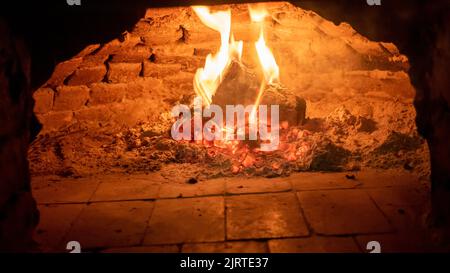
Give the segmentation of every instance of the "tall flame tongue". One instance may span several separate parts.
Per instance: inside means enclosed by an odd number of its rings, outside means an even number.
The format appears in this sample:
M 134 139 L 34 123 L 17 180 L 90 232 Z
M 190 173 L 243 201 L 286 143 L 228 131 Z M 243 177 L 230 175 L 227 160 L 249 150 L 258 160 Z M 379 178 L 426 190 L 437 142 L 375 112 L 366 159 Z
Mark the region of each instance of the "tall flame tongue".
M 255 9 L 249 6 L 249 11 L 252 22 L 259 23 L 260 25 L 260 31 L 259 38 L 255 44 L 256 51 L 263 71 L 264 78 L 261 83 L 255 103 L 250 116 L 250 122 L 256 122 L 256 112 L 261 100 L 266 84 L 273 84 L 279 81 L 279 68 L 271 51 L 267 46 L 265 42 L 263 25 L 264 19 L 268 14 L 267 10 L 263 9 Z
M 223 11 L 211 12 L 208 6 L 192 6 L 192 8 L 202 22 L 208 27 L 220 33 L 221 43 L 219 51 L 214 54 L 208 54 L 203 68 L 197 69 L 194 79 L 194 88 L 196 95 L 201 97 L 205 107 L 212 103 L 212 99 L 217 89 L 221 83 L 224 75 L 232 60 L 236 60 L 240 61 L 242 55 L 243 41 L 235 41 L 231 31 L 231 9 Z M 257 124 L 257 110 L 260 104 L 264 91 L 267 85 L 276 84 L 279 80 L 279 68 L 271 51 L 266 44 L 264 37 L 264 20 L 268 13 L 266 9 L 262 8 L 254 8 L 249 5 L 249 11 L 252 22 L 257 23 L 260 29 L 258 40 L 255 43 L 255 47 L 259 60 L 263 74 L 263 78 L 260 85 L 256 99 L 249 117 L 249 123 L 253 125 Z M 220 128 L 223 130 L 234 130 L 234 128 Z
M 205 105 L 210 105 L 212 101 L 212 97 L 215 93 L 222 80 L 223 75 L 227 68 L 230 64 L 232 59 L 236 58 L 240 60 L 242 53 L 242 49 L 243 45 L 242 41 L 235 42 L 232 34 L 230 36 L 231 28 L 231 10 L 221 11 L 211 13 L 208 7 L 204 6 L 192 6 L 193 9 L 203 23 L 210 28 L 219 32 L 221 37 L 221 45 L 219 51 L 213 55 L 208 53 L 204 67 L 197 70 L 194 79 L 194 89 L 197 95 L 201 96 Z
M 259 38 L 257 42 L 255 42 L 255 46 L 258 56 L 263 72 L 264 76 L 264 80 L 269 84 L 273 84 L 279 80 L 279 68 L 271 51 L 267 46 L 265 42 L 264 36 L 263 27 L 261 26 L 260 31 Z M 255 12 L 250 12 L 252 17 L 252 21 L 261 23 L 261 25 L 265 15 L 263 16 L 258 13 L 257 15 L 251 14 Z

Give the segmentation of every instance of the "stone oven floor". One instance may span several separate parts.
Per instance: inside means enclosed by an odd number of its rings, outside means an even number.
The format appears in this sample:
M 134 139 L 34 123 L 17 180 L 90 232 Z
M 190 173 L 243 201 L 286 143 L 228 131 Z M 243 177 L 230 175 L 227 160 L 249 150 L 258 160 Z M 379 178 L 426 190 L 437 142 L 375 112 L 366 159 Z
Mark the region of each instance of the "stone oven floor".
M 43 251 L 65 252 L 66 243 L 73 240 L 81 242 L 82 251 L 91 252 L 367 252 L 366 243 L 373 240 L 381 242 L 382 252 L 413 251 L 432 251 L 426 243 L 426 233 L 422 228 L 424 212 L 428 205 L 428 183 L 405 171 L 370 169 L 352 173 L 296 173 L 288 177 L 269 178 L 222 178 L 189 184 L 179 178 L 167 179 L 158 173 L 140 174 L 111 174 L 94 176 L 87 178 L 71 179 L 54 176 L 33 177 L 33 193 L 39 204 L 42 219 L 34 237 Z

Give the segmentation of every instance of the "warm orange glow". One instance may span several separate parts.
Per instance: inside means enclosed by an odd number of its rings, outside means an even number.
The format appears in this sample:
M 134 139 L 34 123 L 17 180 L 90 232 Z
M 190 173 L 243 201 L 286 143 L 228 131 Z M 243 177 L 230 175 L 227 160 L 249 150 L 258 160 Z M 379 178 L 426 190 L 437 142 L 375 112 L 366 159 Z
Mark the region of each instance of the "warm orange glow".
M 212 97 L 215 93 L 222 80 L 224 73 L 231 62 L 236 57 L 239 61 L 242 54 L 242 49 L 243 45 L 242 41 L 234 41 L 233 35 L 231 33 L 231 10 L 213 12 L 212 14 L 207 6 L 192 6 L 193 9 L 203 23 L 210 28 L 220 33 L 221 39 L 221 45 L 219 51 L 215 54 L 208 54 L 204 67 L 197 70 L 194 79 L 194 88 L 197 95 L 202 97 L 204 105 L 210 105 L 212 101 Z

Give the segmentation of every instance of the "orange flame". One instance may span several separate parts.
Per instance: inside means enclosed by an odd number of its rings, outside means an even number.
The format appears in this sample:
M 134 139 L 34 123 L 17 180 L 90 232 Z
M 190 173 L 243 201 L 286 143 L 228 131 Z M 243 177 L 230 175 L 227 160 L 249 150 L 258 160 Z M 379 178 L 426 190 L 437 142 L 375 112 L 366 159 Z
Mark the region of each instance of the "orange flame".
M 233 59 L 240 60 L 242 55 L 243 41 L 235 41 L 231 31 L 231 10 L 211 12 L 208 6 L 192 6 L 193 10 L 204 24 L 210 28 L 220 33 L 221 39 L 221 46 L 217 53 L 207 55 L 204 67 L 197 69 L 194 79 L 194 87 L 195 93 L 203 99 L 203 104 L 207 106 L 212 103 L 212 98 L 220 84 L 227 69 Z M 273 84 L 279 81 L 279 69 L 274 56 L 269 48 L 266 44 L 264 37 L 264 29 L 263 25 L 265 17 L 268 16 L 268 11 L 260 6 L 253 7 L 249 6 L 249 11 L 252 22 L 257 22 L 260 26 L 260 32 L 258 40 L 254 43 L 264 77 L 262 79 L 254 105 L 249 117 L 249 122 L 256 125 L 256 113 L 267 84 Z
M 219 51 L 215 54 L 207 54 L 206 61 L 204 67 L 197 70 L 194 79 L 194 88 L 197 95 L 201 96 L 205 105 L 210 105 L 212 101 L 212 97 L 215 93 L 222 80 L 223 75 L 233 58 L 241 59 L 243 45 L 242 41 L 234 41 L 234 37 L 231 33 L 231 10 L 213 12 L 212 14 L 207 6 L 192 6 L 193 10 L 205 25 L 214 30 L 219 32 L 221 37 L 221 45 Z
M 262 69 L 264 74 L 264 78 L 267 83 L 271 84 L 279 80 L 279 68 L 277 64 L 274 56 L 271 51 L 265 43 L 263 25 L 264 19 L 268 14 L 267 10 L 263 9 L 257 9 L 249 7 L 249 11 L 252 22 L 260 23 L 260 30 L 259 39 L 255 42 L 255 46 Z
M 256 9 L 249 6 L 250 17 L 252 22 L 259 23 L 260 25 L 259 39 L 255 44 L 256 52 L 258 55 L 259 61 L 261 65 L 264 75 L 264 79 L 267 83 L 271 84 L 277 81 L 280 75 L 280 71 L 273 55 L 269 48 L 268 48 L 264 39 L 264 29 L 263 25 L 265 17 L 269 14 L 266 9 Z
M 256 122 L 256 111 L 260 103 L 266 84 L 272 84 L 279 81 L 279 68 L 277 64 L 274 56 L 271 51 L 267 46 L 265 42 L 264 35 L 263 23 L 265 18 L 268 14 L 267 10 L 262 8 L 256 9 L 249 6 L 249 11 L 252 22 L 260 23 L 260 30 L 259 39 L 255 42 L 255 46 L 257 53 L 263 72 L 264 78 L 259 88 L 257 97 L 255 102 L 254 107 L 250 116 L 250 122 Z

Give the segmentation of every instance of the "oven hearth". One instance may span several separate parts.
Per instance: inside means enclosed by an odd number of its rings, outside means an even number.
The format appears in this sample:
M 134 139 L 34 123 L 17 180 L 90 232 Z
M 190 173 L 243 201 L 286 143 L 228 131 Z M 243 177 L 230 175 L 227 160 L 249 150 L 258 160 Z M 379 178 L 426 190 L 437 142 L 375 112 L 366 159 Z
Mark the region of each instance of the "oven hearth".
M 35 93 L 36 105 L 35 110 L 45 129 L 33 144 L 30 153 L 31 168 L 34 174 L 57 174 L 76 177 L 94 173 L 113 172 L 149 172 L 174 168 L 179 164 L 189 165 L 181 170 L 179 175 L 201 179 L 235 175 L 271 177 L 286 176 L 298 171 L 356 171 L 366 167 L 387 169 L 392 168 L 412 169 L 424 177 L 428 173 L 426 145 L 416 132 L 414 121 L 415 112 L 412 103 L 414 92 L 407 75 L 408 61 L 393 44 L 368 40 L 344 23 L 337 26 L 316 14 L 285 3 L 265 5 L 268 15 L 264 22 L 264 35 L 277 63 L 283 88 L 267 87 L 262 101 L 281 105 L 280 122 L 280 146 L 275 151 L 267 153 L 258 152 L 255 143 L 244 141 L 202 143 L 172 140 L 170 130 L 173 121 L 169 110 L 178 103 L 191 105 L 195 95 L 193 81 L 196 70 L 202 67 L 208 54 L 216 53 L 221 42 L 219 33 L 204 24 L 191 8 L 175 8 L 149 9 L 145 17 L 137 23 L 134 29 L 120 38 L 103 45 L 91 45 L 71 59 L 59 64 L 46 84 Z M 259 34 L 259 26 L 250 20 L 247 5 L 232 5 L 231 10 L 231 32 L 236 41 L 243 41 L 243 51 L 241 64 L 230 65 L 213 99 L 221 106 L 231 102 L 246 104 L 254 100 L 262 74 L 253 44 Z M 252 90 L 252 95 L 245 95 L 245 90 Z M 217 6 L 215 11 L 230 8 Z

